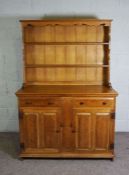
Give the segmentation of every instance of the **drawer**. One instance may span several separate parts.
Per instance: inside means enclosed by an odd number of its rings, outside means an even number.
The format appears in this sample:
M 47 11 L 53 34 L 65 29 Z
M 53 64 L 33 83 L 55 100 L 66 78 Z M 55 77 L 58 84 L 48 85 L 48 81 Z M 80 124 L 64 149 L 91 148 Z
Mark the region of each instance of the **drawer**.
M 108 107 L 113 108 L 114 106 L 114 100 L 110 98 L 108 99 L 89 99 L 81 98 L 83 99 L 80 98 L 78 99 L 74 99 L 73 102 L 73 107 Z
M 45 98 L 41 99 L 20 99 L 19 104 L 20 102 L 20 107 L 32 107 L 30 106 L 35 107 L 56 107 L 61 106 L 61 100 L 59 99 L 55 99 L 51 98 L 47 99 L 49 98 Z

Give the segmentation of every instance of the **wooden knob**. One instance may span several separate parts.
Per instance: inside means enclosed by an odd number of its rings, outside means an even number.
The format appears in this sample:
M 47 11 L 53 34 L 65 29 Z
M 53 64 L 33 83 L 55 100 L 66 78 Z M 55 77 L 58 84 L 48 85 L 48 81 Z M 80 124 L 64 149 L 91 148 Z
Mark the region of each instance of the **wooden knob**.
M 106 105 L 108 103 L 104 102 L 103 101 L 103 105 Z
M 75 133 L 77 131 L 73 130 L 72 129 L 72 133 Z
M 55 103 L 49 102 L 48 101 L 48 105 L 53 105 Z
M 56 133 L 59 133 L 60 131 L 61 130 L 56 130 Z
M 80 102 L 80 105 L 83 105 L 84 103 L 85 102 Z
M 62 124 L 60 124 L 60 127 L 64 127 L 64 125 Z
M 27 105 L 32 104 L 32 102 L 28 102 L 30 101 L 26 102 Z
M 33 25 L 31 24 L 26 25 L 29 27 L 33 27 Z

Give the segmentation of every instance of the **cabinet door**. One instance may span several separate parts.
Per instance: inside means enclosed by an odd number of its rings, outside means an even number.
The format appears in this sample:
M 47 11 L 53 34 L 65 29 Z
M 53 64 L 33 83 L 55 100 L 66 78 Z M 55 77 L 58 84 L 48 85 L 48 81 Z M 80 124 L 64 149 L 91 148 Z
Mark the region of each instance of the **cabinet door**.
M 27 111 L 20 111 L 20 116 L 19 114 L 20 120 L 20 141 L 22 146 L 22 150 L 24 147 L 25 149 L 30 148 L 37 148 L 37 125 L 36 125 L 39 114 L 35 112 Z
M 60 143 L 61 139 L 61 137 L 62 133 L 61 135 L 60 122 L 60 111 L 45 111 L 43 112 L 42 112 L 40 117 L 39 120 L 39 138 L 40 142 L 39 147 L 48 150 L 53 149 L 53 151 L 60 148 L 61 142 Z
M 113 146 L 114 134 L 114 118 L 113 114 L 115 113 L 105 112 L 99 112 L 101 113 L 96 113 L 95 116 L 95 130 L 94 145 L 94 149 L 97 150 L 102 150 L 106 151 L 110 149 L 112 149 L 111 146 L 112 144 Z
M 56 151 L 58 150 L 60 146 L 60 142 L 61 134 L 59 126 L 60 122 L 60 110 L 43 110 L 39 111 L 33 110 L 24 110 L 21 119 L 21 142 L 23 142 L 26 150 L 37 149 L 38 151 L 38 149 L 46 151 Z
M 74 112 L 74 126 L 73 130 L 75 130 L 75 149 L 78 150 L 87 151 L 92 149 L 92 132 L 93 118 L 91 113 L 83 109 L 84 110 L 80 109 L 79 109 Z

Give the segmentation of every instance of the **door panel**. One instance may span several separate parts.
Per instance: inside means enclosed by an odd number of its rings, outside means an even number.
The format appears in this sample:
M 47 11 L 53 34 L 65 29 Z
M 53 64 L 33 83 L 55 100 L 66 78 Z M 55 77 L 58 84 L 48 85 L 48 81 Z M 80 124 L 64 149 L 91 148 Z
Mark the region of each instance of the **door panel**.
M 40 127 L 39 126 L 40 133 L 39 131 L 40 137 L 40 148 L 58 148 L 60 143 L 59 142 L 59 138 L 61 130 L 60 131 L 59 125 L 59 121 L 58 117 L 59 114 L 55 112 L 56 113 L 52 112 L 45 112 L 43 113 L 42 113 L 40 117 L 40 122 L 43 123 L 39 125 Z
M 87 110 L 76 110 L 75 114 L 74 115 L 74 123 L 76 136 L 75 137 L 75 146 L 76 144 L 75 149 L 78 150 L 88 150 L 92 149 L 92 114 L 88 112 L 85 111 Z
M 23 133 L 24 131 L 25 144 L 25 148 L 37 148 L 38 144 L 37 135 L 38 134 L 37 131 L 37 123 L 38 115 L 40 114 L 36 113 L 31 113 L 25 112 L 23 115 L 24 129 Z
M 107 150 L 109 149 L 110 141 L 110 134 L 111 126 L 110 128 L 112 121 L 111 122 L 111 117 L 110 113 L 96 113 L 95 118 L 95 149 L 98 150 Z
M 76 147 L 79 149 L 90 149 L 91 147 L 91 130 L 92 128 L 91 123 L 92 125 L 91 118 L 92 120 L 91 115 L 90 113 L 77 113 L 76 118 L 76 130 L 77 134 L 76 135 Z
M 25 109 L 23 112 L 22 125 L 21 127 L 23 131 L 22 132 L 24 133 L 22 137 L 22 142 L 24 142 L 25 147 L 26 151 L 27 149 L 31 150 L 32 149 L 46 151 L 58 151 L 59 147 L 60 149 L 61 142 L 61 138 L 60 121 L 60 117 L 61 113 L 60 110 L 50 110 L 52 109 L 44 110 L 33 110 Z

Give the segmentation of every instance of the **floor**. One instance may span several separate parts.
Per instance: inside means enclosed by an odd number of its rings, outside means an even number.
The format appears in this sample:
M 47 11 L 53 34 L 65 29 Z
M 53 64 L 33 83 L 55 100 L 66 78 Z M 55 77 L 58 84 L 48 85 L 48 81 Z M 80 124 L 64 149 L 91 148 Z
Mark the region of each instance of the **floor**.
M 19 133 L 0 133 L 0 175 L 129 175 L 129 133 L 117 133 L 116 136 L 116 145 L 115 147 L 116 157 L 114 161 L 97 159 L 25 159 L 22 161 L 18 159 L 19 146 L 18 141 L 19 141 L 18 134 Z

